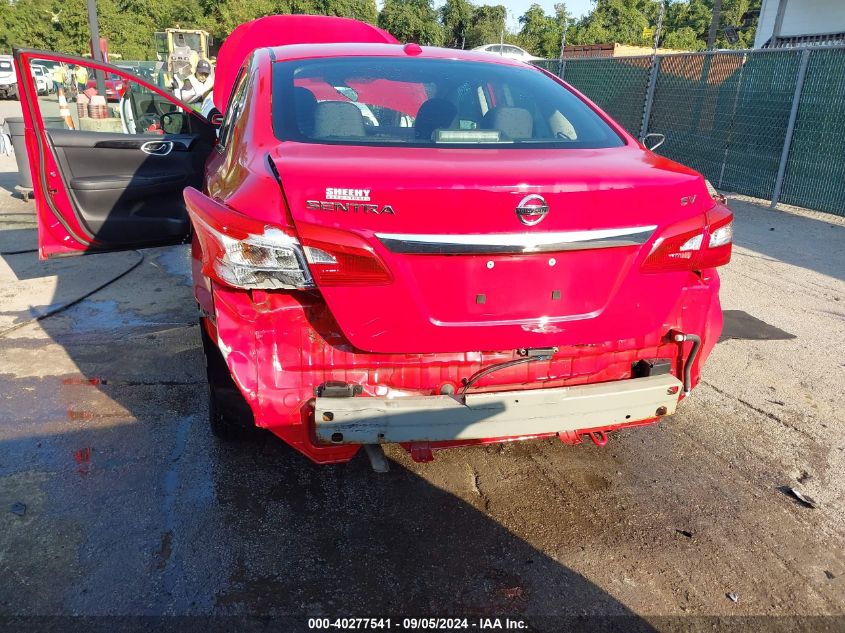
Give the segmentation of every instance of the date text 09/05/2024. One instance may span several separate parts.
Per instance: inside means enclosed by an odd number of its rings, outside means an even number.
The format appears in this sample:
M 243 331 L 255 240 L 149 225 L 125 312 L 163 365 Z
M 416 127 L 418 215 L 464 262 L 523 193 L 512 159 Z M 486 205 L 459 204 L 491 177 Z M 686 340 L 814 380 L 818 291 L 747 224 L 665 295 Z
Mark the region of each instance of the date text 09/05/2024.
M 405 618 L 400 619 L 384 618 L 308 618 L 308 626 L 309 630 L 366 630 L 399 631 L 430 630 L 436 631 L 447 630 L 528 630 L 528 624 L 520 619 L 492 617 L 488 618 Z

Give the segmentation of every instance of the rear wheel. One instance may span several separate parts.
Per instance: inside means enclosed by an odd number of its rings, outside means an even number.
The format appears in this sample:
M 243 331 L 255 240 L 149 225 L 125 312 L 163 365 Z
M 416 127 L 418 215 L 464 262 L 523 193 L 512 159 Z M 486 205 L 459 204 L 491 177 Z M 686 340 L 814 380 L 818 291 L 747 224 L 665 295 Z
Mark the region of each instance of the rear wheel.
M 231 376 L 225 361 L 219 349 L 206 333 L 205 328 L 201 326 L 203 345 L 208 383 L 208 411 L 210 427 L 213 435 L 222 440 L 231 441 L 244 438 L 254 426 L 254 418 L 250 408 Z

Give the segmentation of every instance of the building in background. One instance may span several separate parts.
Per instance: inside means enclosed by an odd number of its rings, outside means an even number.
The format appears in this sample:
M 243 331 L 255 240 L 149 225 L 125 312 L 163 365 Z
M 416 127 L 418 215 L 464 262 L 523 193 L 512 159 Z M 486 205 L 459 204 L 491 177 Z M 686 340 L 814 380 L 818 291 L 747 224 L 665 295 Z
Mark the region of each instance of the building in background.
M 762 0 L 761 9 L 754 44 L 755 48 L 788 48 L 815 45 L 845 45 L 845 0 Z
M 564 59 L 585 58 L 622 57 L 643 56 L 652 55 L 654 49 L 649 46 L 643 46 L 629 45 L 617 43 L 601 44 L 567 45 L 564 49 Z M 658 48 L 656 52 L 659 55 L 688 52 L 690 51 L 664 48 Z

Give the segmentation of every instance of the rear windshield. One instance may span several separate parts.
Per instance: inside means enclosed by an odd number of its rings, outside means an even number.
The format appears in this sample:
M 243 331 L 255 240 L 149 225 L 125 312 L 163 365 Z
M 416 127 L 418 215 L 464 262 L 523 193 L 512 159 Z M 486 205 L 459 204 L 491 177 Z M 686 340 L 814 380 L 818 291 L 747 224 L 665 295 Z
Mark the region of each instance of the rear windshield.
M 12 63 L 7 61 L 0 61 L 0 70 L 5 71 L 10 71 L 12 68 Z
M 279 62 L 274 65 L 273 88 L 273 126 L 278 139 L 313 143 L 355 145 L 522 148 L 529 147 L 572 148 L 603 148 L 623 145 L 624 141 L 587 105 L 568 90 L 537 70 L 493 63 L 411 58 L 349 57 L 345 58 Z

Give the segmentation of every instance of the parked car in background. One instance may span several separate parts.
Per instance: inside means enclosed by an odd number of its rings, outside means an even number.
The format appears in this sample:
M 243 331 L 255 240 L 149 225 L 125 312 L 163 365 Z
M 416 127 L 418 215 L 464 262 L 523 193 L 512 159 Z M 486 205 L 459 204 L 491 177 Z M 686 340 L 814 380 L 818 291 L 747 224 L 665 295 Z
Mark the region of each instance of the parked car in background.
M 35 81 L 38 93 L 44 95 L 49 94 L 53 89 L 53 83 L 51 74 L 43 66 L 37 65 L 32 65 L 31 68 L 32 74 Z
M 316 463 L 345 462 L 363 446 L 377 470 L 385 466 L 382 443 L 400 443 L 416 461 L 429 461 L 437 448 L 553 437 L 572 445 L 587 439 L 604 446 L 611 431 L 655 422 L 671 414 L 700 378 L 700 369 L 722 332 L 718 269 L 732 257 L 732 213 L 699 173 L 653 153 L 558 77 L 539 68 L 485 53 L 401 45 L 385 31 L 349 19 L 294 15 L 263 18 L 236 28 L 219 52 L 214 102 L 224 118 L 218 136 L 205 118 L 157 87 L 104 65 L 55 53 L 16 51 L 22 69 L 43 58 L 107 69 L 132 86 L 125 97 L 144 126 L 125 127 L 131 134 L 52 129 L 44 126 L 32 80 L 24 89 L 42 257 L 159 245 L 191 239 L 194 290 L 207 366 L 210 430 L 227 439 L 254 425 L 268 429 Z
M 489 44 L 476 47 L 472 50 L 480 51 L 494 54 L 511 59 L 519 61 L 528 62 L 539 60 L 543 58 L 532 55 L 523 49 L 517 46 L 509 44 Z
M 13 58 L 8 55 L 0 55 L 0 98 L 8 99 L 9 98 L 18 98 L 18 91 L 16 71 L 14 65 Z
M 105 97 L 108 102 L 119 102 L 123 95 L 126 89 L 123 77 L 116 73 L 108 73 L 104 79 Z M 87 82 L 87 88 L 97 90 L 97 80 L 93 73 L 91 73 Z

